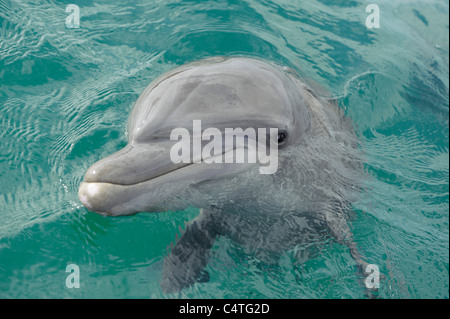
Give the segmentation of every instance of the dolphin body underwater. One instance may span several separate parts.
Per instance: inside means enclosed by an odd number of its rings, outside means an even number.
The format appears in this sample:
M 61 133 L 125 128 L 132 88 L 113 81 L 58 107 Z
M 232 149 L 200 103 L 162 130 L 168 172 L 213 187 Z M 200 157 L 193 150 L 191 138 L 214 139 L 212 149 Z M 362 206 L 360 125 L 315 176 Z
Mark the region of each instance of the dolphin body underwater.
M 79 189 L 79 198 L 88 210 L 110 216 L 130 215 L 140 212 L 178 211 L 191 207 L 200 208 L 200 214 L 186 225 L 184 232 L 166 256 L 160 284 L 164 293 L 177 292 L 201 280 L 209 258 L 209 252 L 218 236 L 226 236 L 264 263 L 274 263 L 284 253 L 291 253 L 294 260 L 303 261 L 310 248 L 328 236 L 348 247 L 359 274 L 363 274 L 367 264 L 358 251 L 349 226 L 350 206 L 360 191 L 363 172 L 362 156 L 352 123 L 340 113 L 339 108 L 328 100 L 317 96 L 311 88 L 285 68 L 258 59 L 239 57 L 227 58 L 215 57 L 184 65 L 164 74 L 152 82 L 139 97 L 132 110 L 128 124 L 129 141 L 125 148 L 97 162 L 89 168 Z M 202 120 L 202 127 L 217 127 L 222 133 L 225 128 L 277 128 L 279 135 L 275 142 L 278 152 L 278 166 L 275 174 L 260 174 L 258 163 L 174 163 L 169 156 L 171 148 L 176 141 L 170 139 L 170 132 L 177 127 L 192 129 L 194 120 Z M 225 154 L 231 150 L 221 150 Z

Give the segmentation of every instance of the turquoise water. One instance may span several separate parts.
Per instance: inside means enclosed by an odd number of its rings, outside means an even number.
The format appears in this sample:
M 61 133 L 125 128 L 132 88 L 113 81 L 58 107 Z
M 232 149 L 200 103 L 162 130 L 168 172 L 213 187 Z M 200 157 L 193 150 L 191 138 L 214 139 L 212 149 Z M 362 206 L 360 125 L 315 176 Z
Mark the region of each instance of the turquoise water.
M 163 295 L 159 286 L 164 256 L 182 226 L 198 214 L 198 209 L 109 219 L 87 211 L 76 196 L 87 167 L 126 145 L 126 122 L 134 102 L 147 85 L 160 74 L 184 63 L 215 55 L 240 55 L 262 57 L 292 68 L 321 90 L 321 94 L 336 98 L 358 127 L 366 155 L 367 187 L 359 200 L 353 204 L 357 217 L 351 222 L 355 240 L 369 262 L 377 265 L 386 278 L 381 281 L 379 295 L 384 298 L 449 298 L 449 3 L 444 0 L 416 1 L 402 0 L 376 1 L 380 9 L 380 29 L 367 29 L 365 7 L 374 1 L 340 0 L 295 1 L 291 0 L 267 1 L 181 1 L 163 0 L 141 1 L 72 1 L 80 7 L 80 28 L 66 28 L 66 9 L 70 1 L 0 1 L 0 298 L 363 298 L 347 247 L 333 243 L 324 248 L 320 255 L 299 267 L 282 258 L 278 267 L 262 270 L 255 259 L 243 253 L 241 247 L 225 238 L 217 240 L 207 269 L 211 279 L 185 290 L 179 295 Z M 80 288 L 68 289 L 65 284 L 67 264 L 77 264 L 80 270 Z

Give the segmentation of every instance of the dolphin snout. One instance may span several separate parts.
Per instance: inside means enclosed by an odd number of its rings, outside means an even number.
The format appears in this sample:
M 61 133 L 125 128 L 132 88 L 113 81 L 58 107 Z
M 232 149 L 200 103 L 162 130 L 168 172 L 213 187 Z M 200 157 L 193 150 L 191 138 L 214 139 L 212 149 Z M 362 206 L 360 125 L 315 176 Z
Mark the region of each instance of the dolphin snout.
M 151 193 L 159 191 L 162 177 L 166 183 L 171 177 L 164 178 L 169 173 L 187 165 L 183 164 L 174 164 L 169 157 L 168 143 L 161 142 L 146 145 L 140 144 L 130 144 L 121 150 L 93 164 L 87 171 L 79 188 L 78 196 L 83 205 L 90 211 L 106 215 L 116 216 L 133 214 L 144 209 L 153 210 L 152 205 L 154 201 Z
M 158 143 L 133 145 L 129 144 L 121 150 L 93 164 L 87 171 L 84 178 L 85 182 L 108 183 L 119 185 L 132 185 L 150 180 L 164 174 L 183 166 L 183 164 L 174 164 L 170 158 L 170 149 L 171 143 L 160 142 Z
M 138 148 L 128 145 L 126 147 L 111 155 L 93 164 L 86 172 L 84 178 L 85 182 L 96 183 L 109 183 L 123 185 L 133 184 L 141 181 L 145 172 L 142 168 L 146 166 L 144 162 L 149 162 L 150 158 L 149 154 L 145 154 Z

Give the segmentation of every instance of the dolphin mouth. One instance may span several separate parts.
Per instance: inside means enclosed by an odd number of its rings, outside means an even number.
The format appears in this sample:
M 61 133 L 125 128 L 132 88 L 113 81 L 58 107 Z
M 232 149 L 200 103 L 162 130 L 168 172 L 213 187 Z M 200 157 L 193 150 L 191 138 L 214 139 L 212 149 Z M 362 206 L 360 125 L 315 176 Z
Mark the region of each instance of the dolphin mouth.
M 84 180 L 79 187 L 78 196 L 82 204 L 90 211 L 109 216 L 129 215 L 144 211 L 151 212 L 158 212 L 168 210 L 159 204 L 170 199 L 188 188 L 205 181 L 247 170 L 251 164 L 237 164 L 219 163 L 192 162 L 175 164 L 168 157 L 167 152 L 158 147 L 148 148 L 138 146 L 128 145 L 125 148 L 94 164 L 86 172 Z M 234 148 L 217 155 L 206 158 L 203 160 L 212 160 L 216 157 L 224 158 L 234 154 Z
M 145 184 L 164 176 L 168 176 L 175 173 L 177 171 L 194 164 L 189 163 L 162 173 L 141 181 L 134 183 L 129 183 L 125 184 L 112 182 L 101 182 L 89 179 L 81 183 L 79 189 L 78 196 L 83 205 L 90 211 L 92 211 L 104 216 L 129 215 L 135 212 L 131 211 L 124 211 L 118 215 L 112 208 L 106 208 L 112 206 L 115 200 L 113 194 L 122 195 L 127 193 L 127 189 L 132 189 L 141 186 L 146 189 Z M 112 192 L 112 196 L 108 194 Z
M 181 167 L 173 168 L 172 170 L 163 172 L 160 174 L 138 182 L 125 184 L 112 182 L 94 181 L 90 179 L 81 183 L 78 192 L 78 196 L 82 204 L 90 211 L 106 216 L 130 215 L 142 211 L 162 211 L 162 208 L 153 208 L 154 204 L 161 196 L 158 190 L 170 183 L 176 183 L 177 179 L 177 173 L 188 171 L 188 167 L 193 167 L 193 164 L 186 164 Z M 145 205 L 141 205 L 144 201 Z

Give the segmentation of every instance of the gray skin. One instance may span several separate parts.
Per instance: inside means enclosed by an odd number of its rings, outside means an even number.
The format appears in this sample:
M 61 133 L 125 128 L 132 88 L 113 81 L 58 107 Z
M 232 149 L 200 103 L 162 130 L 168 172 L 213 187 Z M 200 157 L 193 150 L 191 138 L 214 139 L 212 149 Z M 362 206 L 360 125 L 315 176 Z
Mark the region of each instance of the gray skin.
M 312 246 L 318 246 L 330 235 L 340 243 L 347 245 L 362 279 L 366 265 L 356 247 L 348 223 L 348 205 L 357 197 L 363 173 L 362 158 L 352 124 L 341 115 L 337 106 L 319 97 L 302 81 L 286 69 L 261 60 L 241 57 L 229 58 L 216 57 L 182 66 L 164 74 L 151 83 L 140 96 L 133 109 L 128 122 L 129 143 L 125 148 L 93 165 L 89 168 L 79 189 L 79 198 L 87 209 L 105 215 L 116 216 L 147 212 L 175 211 L 193 207 L 201 209 L 199 216 L 188 224 L 181 237 L 165 259 L 161 284 L 164 293 L 175 292 L 192 285 L 201 278 L 209 257 L 209 252 L 218 236 L 228 237 L 264 263 L 273 263 L 284 253 L 288 252 L 299 261 L 303 260 Z M 261 163 L 228 164 L 186 163 L 174 164 L 169 157 L 170 149 L 176 142 L 169 139 L 171 130 L 180 127 L 192 130 L 192 120 L 202 120 L 202 128 L 215 127 L 224 132 L 224 128 L 276 128 L 288 136 L 278 147 L 278 168 L 275 174 L 260 174 Z

